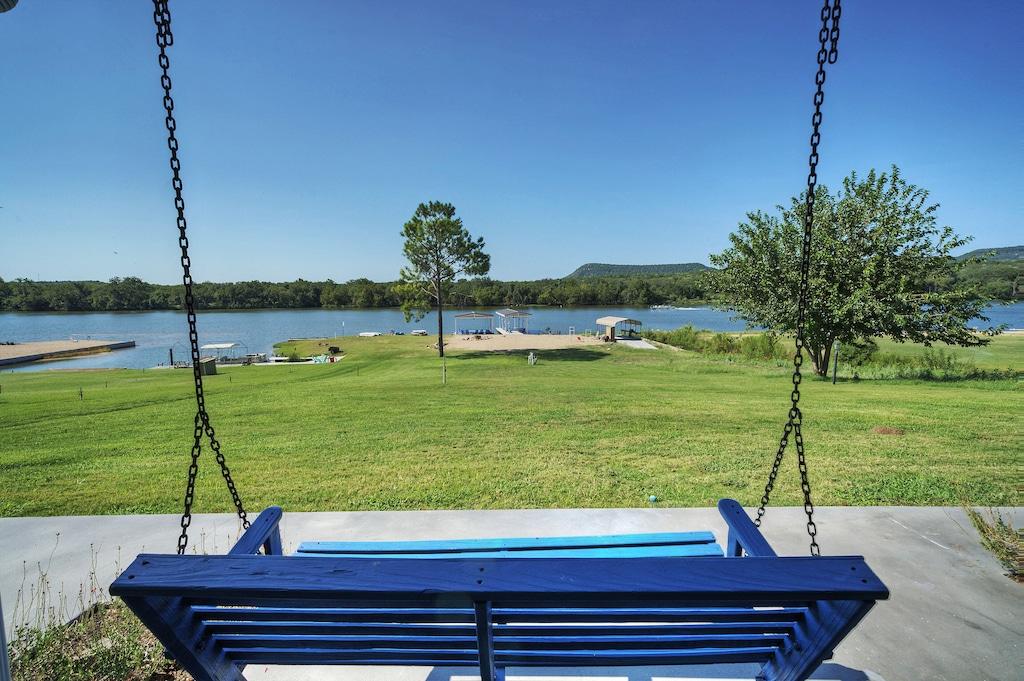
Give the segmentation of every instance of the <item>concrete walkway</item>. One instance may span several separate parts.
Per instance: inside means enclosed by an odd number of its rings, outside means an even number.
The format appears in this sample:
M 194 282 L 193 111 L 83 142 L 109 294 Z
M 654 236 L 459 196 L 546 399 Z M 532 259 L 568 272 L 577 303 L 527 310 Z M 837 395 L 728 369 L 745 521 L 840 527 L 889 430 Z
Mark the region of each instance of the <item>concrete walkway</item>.
M 813 678 L 849 681 L 979 680 L 1020 681 L 1024 662 L 1024 586 L 1006 579 L 994 558 L 980 546 L 976 532 L 960 508 L 818 508 L 819 535 L 824 554 L 863 554 L 892 592 L 891 600 L 879 604 L 837 650 L 834 661 L 825 664 Z M 72 610 L 92 570 L 103 589 L 137 552 L 174 552 L 178 524 L 176 516 L 102 516 L 0 519 L 0 596 L 9 632 L 13 617 L 25 618 L 25 599 L 43 570 L 53 597 L 63 590 Z M 641 509 L 307 513 L 285 514 L 282 528 L 286 552 L 303 540 L 459 538 L 674 531 L 711 529 L 722 542 L 725 527 L 714 508 L 700 509 Z M 475 678 L 465 669 L 357 668 L 326 670 L 317 668 L 277 669 L 255 666 L 246 670 L 247 678 L 285 681 L 315 679 L 430 681 Z M 539 681 L 556 678 L 645 681 L 702 678 L 752 678 L 752 667 L 743 665 L 728 670 L 688 667 L 630 670 L 588 670 L 512 671 L 510 677 Z M 769 509 L 764 533 L 781 555 L 805 555 L 804 517 L 801 508 Z M 200 515 L 193 520 L 193 546 L 208 553 L 226 552 L 238 534 L 237 522 L 229 515 Z M 1005 511 L 1018 528 L 1024 520 L 1024 508 Z
M 628 339 L 620 338 L 616 340 L 617 344 L 635 349 L 652 350 L 658 349 L 656 346 L 644 339 Z

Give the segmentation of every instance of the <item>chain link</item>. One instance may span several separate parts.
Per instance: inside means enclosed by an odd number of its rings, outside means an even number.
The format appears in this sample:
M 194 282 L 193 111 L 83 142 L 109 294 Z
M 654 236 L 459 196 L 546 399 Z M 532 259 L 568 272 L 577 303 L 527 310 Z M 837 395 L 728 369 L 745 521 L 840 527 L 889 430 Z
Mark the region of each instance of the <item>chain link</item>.
M 791 403 L 787 419 L 754 523 L 760 528 L 789 441 L 792 436 L 796 450 L 805 512 L 807 519 L 806 527 L 810 540 L 810 552 L 812 556 L 820 556 L 820 548 L 816 540 L 817 530 L 813 517 L 814 509 L 808 475 L 802 428 L 802 413 L 799 407 L 802 363 L 804 359 L 806 317 L 809 297 L 809 276 L 817 175 L 816 170 L 819 159 L 818 151 L 826 75 L 826 64 L 835 64 L 838 58 L 839 22 L 842 10 L 840 0 L 825 0 L 820 14 L 819 49 L 817 54 L 816 91 L 813 99 L 814 107 L 805 203 L 795 346 L 793 365 Z
M 249 527 L 247 516 L 206 410 L 200 358 L 190 257 L 188 251 L 189 244 L 178 153 L 179 144 L 176 135 L 176 121 L 173 114 L 174 104 L 171 92 L 170 64 L 166 49 L 173 45 L 170 14 L 167 0 L 153 0 L 157 44 L 159 48 L 158 62 L 161 69 L 161 83 L 164 93 L 163 99 L 174 194 L 174 203 L 177 213 L 176 221 L 179 234 L 184 291 L 184 302 L 187 318 L 197 410 L 194 421 L 193 441 L 182 515 L 180 524 L 181 530 L 177 546 L 177 554 L 184 554 L 188 544 L 188 530 L 191 523 L 196 481 L 204 434 L 208 439 L 244 529 Z
M 820 555 L 820 548 L 816 540 L 817 529 L 813 517 L 814 509 L 807 469 L 802 429 L 802 413 L 799 407 L 806 319 L 809 294 L 809 275 L 820 131 L 826 74 L 825 64 L 833 64 L 837 62 L 842 0 L 825 0 L 822 8 L 814 103 L 805 206 L 794 361 L 794 371 L 792 376 L 791 407 L 754 523 L 761 525 L 790 437 L 794 440 L 797 455 L 811 555 Z M 206 410 L 200 362 L 188 244 L 176 130 L 167 47 L 174 45 L 167 0 L 153 0 L 157 43 L 160 51 L 158 61 L 162 71 L 161 82 L 164 92 L 165 124 L 167 129 L 181 256 L 197 408 L 194 424 L 194 435 L 177 553 L 183 554 L 186 549 L 203 435 L 207 436 L 243 527 L 249 527 L 247 516 Z

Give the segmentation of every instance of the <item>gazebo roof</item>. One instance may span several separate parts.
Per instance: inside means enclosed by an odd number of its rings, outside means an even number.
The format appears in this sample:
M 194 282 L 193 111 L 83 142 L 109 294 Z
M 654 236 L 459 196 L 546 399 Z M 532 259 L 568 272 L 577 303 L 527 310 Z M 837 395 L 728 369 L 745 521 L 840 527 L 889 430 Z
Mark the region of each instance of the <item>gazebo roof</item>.
M 606 316 L 596 320 L 596 324 L 603 326 L 615 326 L 622 323 L 626 323 L 638 326 L 642 326 L 642 322 L 639 320 L 629 318 L 614 316 Z
M 474 312 L 468 312 L 464 313 L 456 314 L 455 317 L 460 319 L 465 318 L 491 318 L 494 316 L 488 313 Z
M 496 315 L 504 318 L 508 318 L 527 317 L 532 316 L 530 312 L 521 311 L 509 308 L 494 312 Z

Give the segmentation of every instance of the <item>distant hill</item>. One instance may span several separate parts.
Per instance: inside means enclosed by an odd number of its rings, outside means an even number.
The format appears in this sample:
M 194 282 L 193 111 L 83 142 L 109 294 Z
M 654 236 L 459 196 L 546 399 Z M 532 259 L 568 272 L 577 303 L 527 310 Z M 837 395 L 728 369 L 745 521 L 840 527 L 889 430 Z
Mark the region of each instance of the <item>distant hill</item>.
M 594 263 L 587 263 L 578 268 L 565 278 L 576 278 L 614 276 L 667 275 L 709 270 L 708 266 L 698 263 L 643 265 L 629 265 Z
M 959 259 L 964 259 L 986 255 L 990 252 L 994 254 L 986 258 L 986 262 L 997 262 L 1010 261 L 1024 259 L 1024 245 L 986 249 L 976 249 L 959 257 Z

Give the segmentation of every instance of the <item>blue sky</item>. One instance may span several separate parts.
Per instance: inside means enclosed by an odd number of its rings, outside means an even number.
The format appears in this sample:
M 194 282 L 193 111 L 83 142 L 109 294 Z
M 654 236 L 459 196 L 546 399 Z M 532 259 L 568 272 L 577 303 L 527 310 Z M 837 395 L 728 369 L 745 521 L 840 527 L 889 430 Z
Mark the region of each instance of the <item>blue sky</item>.
M 772 207 L 800 190 L 805 175 L 818 11 L 817 1 L 749 4 L 685 1 L 518 0 L 514 2 L 212 2 L 173 1 L 175 43 L 171 56 L 196 278 L 204 280 L 395 278 L 401 263 L 400 227 L 421 200 L 453 201 L 472 233 L 486 237 L 497 279 L 562 276 L 584 262 L 648 263 L 706 261 L 748 210 Z M 135 275 L 160 283 L 177 280 L 177 257 L 150 2 L 26 1 L 0 19 L 0 277 L 72 279 Z M 941 204 L 940 219 L 987 247 L 1024 243 L 1024 77 L 1018 49 L 1024 4 L 1017 2 L 862 1 L 844 5 L 840 60 L 828 78 L 820 177 L 833 187 L 847 172 L 897 164 Z

